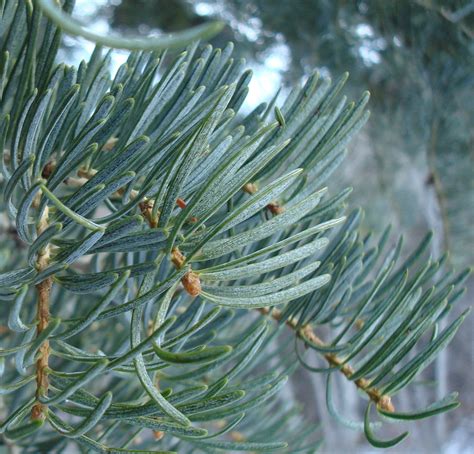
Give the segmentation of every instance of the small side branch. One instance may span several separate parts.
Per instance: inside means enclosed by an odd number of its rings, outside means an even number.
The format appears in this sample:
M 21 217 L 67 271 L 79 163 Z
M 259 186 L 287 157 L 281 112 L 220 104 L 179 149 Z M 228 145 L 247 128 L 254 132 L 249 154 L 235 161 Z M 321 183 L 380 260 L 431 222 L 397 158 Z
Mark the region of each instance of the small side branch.
M 355 385 L 360 389 L 367 394 L 370 399 L 381 409 L 388 412 L 393 412 L 396 411 L 389 395 L 384 395 L 375 387 L 370 387 L 370 383 L 364 378 L 362 378 L 354 381 Z M 291 318 L 286 320 L 286 325 L 295 331 L 296 335 L 304 341 L 305 339 L 313 343 L 321 346 L 325 346 L 325 344 L 315 333 L 311 325 L 307 325 L 301 328 L 298 328 L 297 321 Z M 343 360 L 333 353 L 328 353 L 323 355 L 327 362 L 332 366 L 341 366 L 339 370 L 348 378 L 353 374 L 354 370 L 348 363 L 343 365 Z M 269 315 L 275 320 L 279 322 L 281 321 L 282 315 L 281 311 L 277 309 L 262 308 L 257 310 L 264 315 Z

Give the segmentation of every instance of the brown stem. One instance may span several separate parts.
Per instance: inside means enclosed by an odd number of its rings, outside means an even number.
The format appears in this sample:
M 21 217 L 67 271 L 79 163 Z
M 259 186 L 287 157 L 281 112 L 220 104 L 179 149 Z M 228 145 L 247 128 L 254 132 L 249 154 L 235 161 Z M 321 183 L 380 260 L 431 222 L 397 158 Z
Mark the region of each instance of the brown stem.
M 355 385 L 369 396 L 369 397 L 379 408 L 388 412 L 394 412 L 395 410 L 389 395 L 383 395 L 376 387 L 370 387 L 370 384 L 367 379 L 362 378 L 354 381 Z M 303 340 L 306 340 L 320 346 L 325 346 L 325 344 L 315 333 L 311 325 L 307 325 L 298 329 L 297 320 L 290 318 L 285 322 L 288 327 L 295 331 L 297 336 Z M 353 374 L 354 370 L 348 363 L 343 365 L 343 360 L 333 353 L 328 353 L 323 355 L 327 362 L 332 366 L 341 366 L 340 370 L 348 379 Z M 275 309 L 261 308 L 257 310 L 264 315 L 271 315 L 272 318 L 277 321 L 281 321 L 282 317 L 281 310 Z
M 41 332 L 47 328 L 50 318 L 49 303 L 50 305 L 50 296 L 53 279 L 50 276 L 35 286 L 38 294 L 37 313 L 37 337 Z M 36 398 L 38 399 L 43 396 L 47 395 L 49 384 L 48 375 L 49 353 L 50 355 L 49 343 L 46 339 L 39 348 L 39 354 L 36 363 Z M 38 252 L 36 267 L 39 272 L 43 270 L 49 265 L 50 251 L 49 245 Z M 47 406 L 38 401 L 32 406 L 31 417 L 34 420 L 42 420 L 46 419 L 47 411 Z M 37 227 L 38 236 L 48 227 L 48 207 L 46 206 Z

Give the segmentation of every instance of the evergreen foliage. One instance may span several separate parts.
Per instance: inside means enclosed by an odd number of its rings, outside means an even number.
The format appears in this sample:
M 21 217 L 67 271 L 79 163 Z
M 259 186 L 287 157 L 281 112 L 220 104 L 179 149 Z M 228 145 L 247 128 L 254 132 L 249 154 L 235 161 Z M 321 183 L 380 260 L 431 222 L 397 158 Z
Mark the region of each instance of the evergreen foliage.
M 285 91 L 316 67 L 335 75 L 347 70 L 352 75 L 344 91 L 354 97 L 365 88 L 370 91 L 372 116 L 357 144 L 357 154 L 354 165 L 343 165 L 331 187 L 353 184 L 352 202 L 366 208 L 362 228 L 380 230 L 384 228 L 386 220 L 379 216 L 380 210 L 389 213 L 392 225 L 408 233 L 406 246 L 412 248 L 423 230 L 432 229 L 437 233 L 431 248 L 438 253 L 450 250 L 449 262 L 460 267 L 472 264 L 474 260 L 473 250 L 464 246 L 474 242 L 474 188 L 471 169 L 473 165 L 471 125 L 474 117 L 474 105 L 470 100 L 474 75 L 473 40 L 474 8 L 471 0 L 398 0 L 394 2 L 383 0 L 309 0 L 288 2 L 283 0 L 202 0 L 198 3 L 186 0 L 122 0 L 119 5 L 109 1 L 94 11 L 102 17 L 108 17 L 112 28 L 127 34 L 140 26 L 171 31 L 202 23 L 214 15 L 228 19 L 228 26 L 211 41 L 217 47 L 222 47 L 228 41 L 239 41 L 235 53 L 248 59 L 250 66 L 263 67 L 274 80 L 281 77 Z M 272 85 L 260 80 L 258 73 L 254 85 L 268 94 Z M 279 64 L 269 63 L 274 57 Z M 265 94 L 260 93 L 259 99 L 264 100 Z
M 397 409 L 391 399 L 418 376 L 453 337 L 467 313 L 462 313 L 442 331 L 436 328 L 463 292 L 461 286 L 469 271 L 440 273 L 447 258 L 426 258 L 430 234 L 406 260 L 401 260 L 402 239 L 392 244 L 389 228 L 378 239 L 358 234 L 361 211 L 344 212 L 350 189 L 331 195 L 325 186 L 345 155 L 348 141 L 367 121 L 368 92 L 356 102 L 348 102 L 342 93 L 347 74 L 335 82 L 313 75 L 279 107 L 270 102 L 245 117 L 236 115 L 246 97 L 251 76 L 243 61 L 233 61 L 231 44 L 221 50 L 193 43 L 179 55 L 167 56 L 166 51 L 134 51 L 113 77 L 109 74 L 108 56 L 99 44 L 89 60 L 76 68 L 55 62 L 62 35 L 56 23 L 42 17 L 42 8 L 52 2 L 0 0 L 0 141 L 3 205 L 0 287 L 2 319 L 2 420 L 0 426 L 7 443 L 19 446 L 26 452 L 63 452 L 71 443 L 96 452 L 180 452 L 249 451 L 314 452 L 319 444 L 316 429 L 302 420 L 295 402 L 286 402 L 281 390 L 298 365 L 327 376 L 327 410 L 341 423 L 363 429 L 370 444 L 385 448 L 400 442 L 408 433 L 387 441 L 374 434 L 373 406 L 382 421 L 423 419 L 458 406 L 455 393 L 423 409 Z M 332 403 L 332 374 L 344 374 L 368 401 L 364 421 L 348 421 Z M 321 364 L 308 364 L 306 351 L 319 352 Z M 65 10 L 70 13 L 73 3 L 66 0 Z

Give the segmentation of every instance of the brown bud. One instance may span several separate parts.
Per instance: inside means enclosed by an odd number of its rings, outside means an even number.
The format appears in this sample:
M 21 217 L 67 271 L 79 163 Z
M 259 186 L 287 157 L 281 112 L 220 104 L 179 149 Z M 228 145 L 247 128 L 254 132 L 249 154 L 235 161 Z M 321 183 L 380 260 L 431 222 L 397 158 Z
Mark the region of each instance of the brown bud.
M 267 205 L 267 209 L 274 215 L 278 215 L 284 212 L 285 211 L 284 207 L 280 206 L 278 202 L 273 202 Z
M 33 421 L 41 420 L 41 421 L 46 419 L 45 408 L 42 403 L 37 403 L 33 405 L 31 412 L 31 417 Z
M 156 441 L 160 441 L 163 438 L 165 433 L 162 431 L 154 430 L 153 433 L 154 438 Z
M 118 141 L 118 138 L 117 138 L 113 137 L 115 138 L 110 138 L 106 143 L 103 148 L 103 150 L 108 151 L 112 150 Z
M 93 177 L 97 172 L 97 170 L 93 169 L 86 169 L 82 168 L 77 171 L 77 175 L 80 177 L 88 179 Z
M 200 294 L 201 292 L 201 285 L 200 280 L 197 274 L 192 271 L 189 271 L 181 280 L 181 282 L 185 290 L 192 296 L 196 296 Z
M 225 427 L 226 425 L 226 421 L 222 419 L 220 420 L 216 420 L 214 424 L 217 429 L 221 429 Z
M 382 395 L 379 400 L 378 403 L 378 407 L 383 410 L 389 412 L 393 412 L 396 410 L 395 409 L 391 401 L 391 400 L 390 396 L 386 395 Z
M 176 201 L 177 206 L 182 209 L 185 209 L 187 205 L 186 203 L 183 199 L 179 198 Z
M 350 377 L 354 372 L 354 370 L 350 365 L 346 364 L 342 367 L 341 371 L 346 377 Z
M 47 179 L 49 178 L 54 170 L 56 165 L 55 162 L 51 161 L 44 166 L 44 167 L 41 174 L 42 178 Z
M 257 192 L 258 188 L 256 184 L 254 183 L 247 183 L 242 187 L 243 191 L 248 193 L 249 194 L 253 194 Z
M 229 435 L 232 440 L 237 442 L 241 442 L 245 441 L 245 438 L 241 432 L 235 431 L 231 431 Z
M 364 389 L 368 387 L 369 386 L 369 382 L 368 380 L 364 378 L 361 378 L 357 380 L 356 379 L 355 383 L 359 388 Z
M 154 204 L 152 200 L 144 199 L 143 201 L 139 203 L 139 207 L 142 215 L 148 222 L 150 226 L 150 227 L 155 228 L 158 224 L 159 214 L 158 212 L 158 217 L 153 217 L 153 208 Z

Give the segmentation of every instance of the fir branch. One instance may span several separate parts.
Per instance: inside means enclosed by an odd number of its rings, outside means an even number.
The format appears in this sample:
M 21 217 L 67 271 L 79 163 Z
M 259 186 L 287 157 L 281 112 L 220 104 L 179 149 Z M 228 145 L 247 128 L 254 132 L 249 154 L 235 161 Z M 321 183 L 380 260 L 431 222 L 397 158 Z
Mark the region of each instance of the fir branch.
M 276 427 L 288 437 L 288 452 L 303 452 L 316 441 L 298 409 L 287 408 L 280 391 L 298 362 L 313 372 L 340 371 L 375 403 L 378 413 L 394 419 L 417 419 L 450 410 L 459 405 L 454 395 L 423 409 L 398 414 L 389 399 L 423 371 L 452 338 L 467 314 L 463 314 L 439 334 L 435 328 L 462 293 L 461 286 L 469 271 L 434 279 L 446 258 L 433 262 L 425 258 L 429 237 L 396 269 L 402 242 L 386 252 L 389 230 L 376 242 L 360 234 L 360 210 L 343 215 L 350 189 L 331 195 L 324 185 L 346 155 L 345 145 L 367 120 L 368 92 L 350 104 L 341 93 L 347 74 L 333 83 L 314 73 L 301 88 L 293 90 L 282 106 L 262 105 L 246 117 L 236 116 L 247 94 L 251 73 L 232 57 L 232 44 L 220 49 L 192 44 L 169 64 L 154 52 L 133 52 L 112 78 L 100 46 L 77 68 L 55 64 L 61 30 L 41 16 L 39 6 L 48 3 L 0 1 L 0 172 L 4 201 L 0 209 L 13 222 L 19 254 L 7 258 L 6 271 L 0 273 L 0 299 L 5 299 L 6 328 L 2 334 L 13 344 L 0 350 L 1 356 L 16 355 L 11 382 L 0 385 L 0 394 L 5 394 L 7 414 L 0 427 L 7 438 L 41 451 L 46 438 L 49 450 L 70 450 L 72 440 L 89 450 L 123 452 L 135 441 L 143 453 L 158 445 L 165 450 L 184 449 L 281 450 L 287 445 L 273 440 Z M 252 316 L 254 308 L 296 331 L 296 338 L 323 355 L 330 367 L 314 368 L 277 341 L 280 329 Z M 331 344 L 324 344 L 311 327 L 335 323 L 339 327 Z M 365 415 L 366 438 L 376 446 L 390 446 L 406 436 L 380 442 L 370 430 L 370 406 Z M 18 406 L 19 397 L 36 378 L 34 395 Z M 37 313 L 34 323 L 25 321 L 32 311 Z
M 390 396 L 382 394 L 376 387 L 370 387 L 370 382 L 363 378 L 361 378 L 354 381 L 355 385 L 362 391 L 376 404 L 379 409 L 390 413 L 395 412 L 395 408 L 391 401 Z M 298 337 L 304 341 L 307 340 L 321 347 L 328 347 L 316 334 L 310 324 L 300 327 L 296 319 L 290 318 L 285 320 L 285 324 L 294 331 Z M 330 365 L 338 367 L 341 373 L 348 378 L 353 374 L 354 370 L 349 364 L 343 364 L 343 360 L 333 353 L 326 353 L 322 355 Z M 279 323 L 282 321 L 282 313 L 279 309 L 273 308 L 261 308 L 256 310 L 264 315 L 270 315 L 273 319 Z

